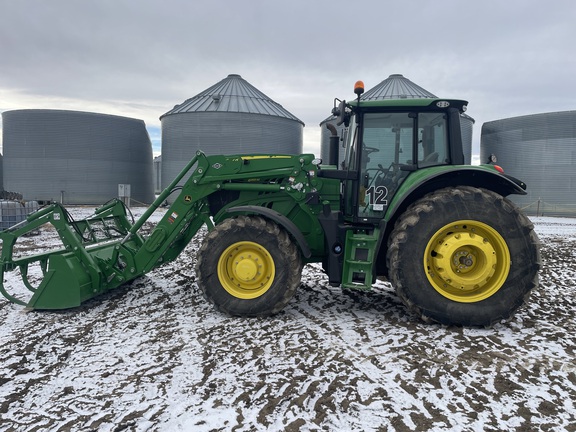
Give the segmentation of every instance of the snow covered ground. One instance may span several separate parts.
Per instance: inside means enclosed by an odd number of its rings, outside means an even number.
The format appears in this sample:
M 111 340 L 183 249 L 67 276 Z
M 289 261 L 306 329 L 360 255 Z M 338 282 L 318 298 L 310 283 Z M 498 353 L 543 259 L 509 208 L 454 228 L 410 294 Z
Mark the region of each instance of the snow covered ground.
M 330 287 L 316 264 L 304 269 L 301 288 L 285 310 L 272 318 L 242 319 L 222 316 L 203 300 L 195 283 L 194 265 L 200 234 L 176 262 L 156 270 L 130 284 L 72 310 L 55 312 L 29 312 L 0 298 L 0 431 L 357 431 L 537 431 L 576 431 L 576 317 L 576 219 L 532 218 L 542 242 L 543 267 L 539 287 L 526 305 L 509 321 L 486 330 L 427 325 L 408 315 L 389 285 L 380 281 L 372 293 L 347 292 Z M 85 217 L 85 209 L 73 209 L 75 218 Z

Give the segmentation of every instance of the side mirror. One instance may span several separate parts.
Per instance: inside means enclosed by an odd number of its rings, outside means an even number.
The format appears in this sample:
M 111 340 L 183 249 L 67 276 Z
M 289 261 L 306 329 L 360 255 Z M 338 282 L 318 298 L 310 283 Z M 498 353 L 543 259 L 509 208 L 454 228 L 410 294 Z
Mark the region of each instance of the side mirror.
M 335 105 L 332 110 L 332 114 L 337 117 L 337 122 L 335 123 L 339 126 L 344 123 L 345 126 L 348 127 L 350 122 L 351 112 L 347 109 L 347 105 L 345 100 L 339 101 L 338 107 L 336 107 L 336 102 L 339 99 L 335 99 Z

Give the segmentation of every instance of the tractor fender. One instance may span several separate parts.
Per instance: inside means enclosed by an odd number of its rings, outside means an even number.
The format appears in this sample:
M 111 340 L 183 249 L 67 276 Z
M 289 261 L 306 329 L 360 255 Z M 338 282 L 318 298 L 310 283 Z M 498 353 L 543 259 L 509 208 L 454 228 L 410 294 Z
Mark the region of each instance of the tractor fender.
M 226 209 L 226 213 L 242 213 L 257 214 L 269 219 L 277 223 L 287 230 L 291 236 L 295 239 L 302 253 L 305 258 L 311 258 L 311 253 L 310 248 L 305 238 L 299 229 L 291 220 L 281 213 L 266 207 L 251 205 L 244 206 L 237 206 Z
M 385 246 L 396 221 L 411 203 L 436 190 L 449 187 L 469 186 L 491 190 L 503 196 L 514 194 L 525 195 L 526 185 L 519 180 L 482 166 L 461 166 L 436 167 L 420 170 L 410 175 L 397 191 L 387 211 L 385 218 L 380 221 L 381 236 L 377 246 L 377 250 L 385 253 Z M 378 272 L 387 275 L 387 268 L 379 266 Z M 379 257 L 377 262 L 386 262 Z
M 447 187 L 470 186 L 487 189 L 495 192 L 504 197 L 513 194 L 526 195 L 526 185 L 521 181 L 511 176 L 479 166 L 455 166 L 448 169 L 444 168 L 435 172 L 431 170 L 425 170 L 419 171 L 422 175 L 415 178 L 411 176 L 414 180 L 404 182 L 396 194 L 395 198 L 389 207 L 387 221 L 400 209 L 405 209 L 410 203 L 435 190 Z

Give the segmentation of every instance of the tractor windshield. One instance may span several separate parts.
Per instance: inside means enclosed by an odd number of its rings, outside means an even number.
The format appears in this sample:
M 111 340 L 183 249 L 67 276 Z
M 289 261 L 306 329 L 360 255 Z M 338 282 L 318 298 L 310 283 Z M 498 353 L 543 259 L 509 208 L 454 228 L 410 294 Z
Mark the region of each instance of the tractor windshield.
M 360 171 L 360 185 L 357 215 L 362 218 L 381 218 L 397 189 L 411 171 L 422 168 L 449 163 L 446 119 L 444 113 L 432 112 L 420 113 L 364 113 L 361 130 L 356 130 L 352 149 L 361 149 L 359 158 L 351 153 L 349 161 L 352 168 Z

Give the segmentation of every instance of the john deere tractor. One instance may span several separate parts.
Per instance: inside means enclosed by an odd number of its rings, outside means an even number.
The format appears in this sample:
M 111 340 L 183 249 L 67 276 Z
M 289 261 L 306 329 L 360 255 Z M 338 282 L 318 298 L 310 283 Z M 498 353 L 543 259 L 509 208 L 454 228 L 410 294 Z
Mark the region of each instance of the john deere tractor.
M 407 308 L 425 320 L 457 325 L 488 326 L 513 314 L 537 285 L 540 262 L 537 237 L 530 222 L 506 196 L 526 193 L 524 183 L 507 175 L 497 165 L 465 166 L 459 122 L 468 102 L 445 99 L 361 100 L 363 86 L 360 81 L 354 90 L 358 97 L 351 102 L 336 100 L 333 112 L 344 129 L 344 137 L 333 136 L 330 160 L 325 163 L 311 155 L 206 155 L 199 151 L 135 224 L 128 220 L 124 204 L 116 199 L 97 209 L 92 217 L 75 222 L 60 204 L 52 204 L 29 216 L 25 221 L 1 233 L 0 290 L 9 300 L 32 309 L 58 309 L 74 307 L 90 298 L 121 285 L 165 263 L 175 260 L 203 225 L 209 229 L 197 253 L 196 280 L 205 298 L 223 313 L 236 316 L 267 316 L 281 311 L 293 297 L 300 284 L 302 268 L 307 263 L 321 262 L 330 285 L 355 290 L 370 290 L 377 277 L 388 279 Z M 14 253 L 19 237 L 48 223 L 55 227 L 63 247 L 31 256 Z M 17 271 L 32 297 L 27 300 L 8 292 L 4 284 L 4 272 Z M 171 196 L 172 204 L 150 235 L 141 234 L 141 228 L 157 208 Z M 341 139 L 346 144 L 346 159 L 340 164 L 336 157 Z M 28 270 L 34 265 L 41 270 L 41 280 L 35 283 Z

